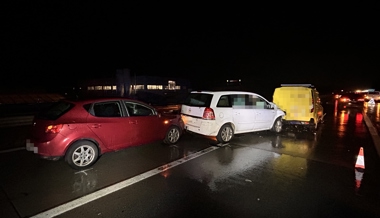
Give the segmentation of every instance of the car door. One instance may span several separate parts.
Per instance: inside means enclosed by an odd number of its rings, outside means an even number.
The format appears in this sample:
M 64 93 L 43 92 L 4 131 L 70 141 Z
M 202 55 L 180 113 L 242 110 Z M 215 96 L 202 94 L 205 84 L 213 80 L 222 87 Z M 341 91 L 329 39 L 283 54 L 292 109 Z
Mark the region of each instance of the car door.
M 254 125 L 256 130 L 266 130 L 271 128 L 273 124 L 275 116 L 276 116 L 276 112 L 274 108 L 268 101 L 263 98 L 259 96 L 252 96 L 254 104 L 255 117 L 255 121 Z
M 104 101 L 94 103 L 87 119 L 88 126 L 98 137 L 108 149 L 117 150 L 136 144 L 138 139 L 137 135 L 137 131 L 133 122 L 131 122 L 131 118 L 127 116 L 123 113 L 122 106 L 120 101 Z
M 127 110 L 129 117 L 129 123 L 133 126 L 134 132 L 136 136 L 136 145 L 147 143 L 161 139 L 163 139 L 165 130 L 164 125 L 162 120 L 159 116 L 154 109 L 142 104 L 136 102 L 130 101 L 124 101 L 125 106 Z
M 255 112 L 253 108 L 252 104 L 250 104 L 248 100 L 250 96 L 246 94 L 233 94 L 235 95 L 231 95 L 233 116 L 233 120 L 236 128 L 235 132 L 245 132 L 254 130 Z

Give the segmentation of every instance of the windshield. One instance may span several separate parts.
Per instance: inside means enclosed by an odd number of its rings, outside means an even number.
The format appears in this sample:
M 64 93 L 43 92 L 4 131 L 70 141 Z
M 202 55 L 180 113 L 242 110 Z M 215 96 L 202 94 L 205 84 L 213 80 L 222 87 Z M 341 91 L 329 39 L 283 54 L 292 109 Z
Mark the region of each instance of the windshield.
M 186 99 L 184 103 L 184 105 L 192 106 L 205 107 L 210 107 L 211 101 L 213 96 L 212 94 L 200 93 L 191 93 Z

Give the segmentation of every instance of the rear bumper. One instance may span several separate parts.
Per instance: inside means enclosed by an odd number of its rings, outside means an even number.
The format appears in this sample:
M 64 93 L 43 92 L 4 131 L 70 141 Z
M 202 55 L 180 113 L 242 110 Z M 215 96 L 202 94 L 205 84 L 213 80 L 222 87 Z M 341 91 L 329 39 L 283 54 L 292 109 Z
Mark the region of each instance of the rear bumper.
M 201 122 L 203 123 L 199 126 L 195 126 L 190 124 L 185 125 L 185 130 L 188 131 L 196 133 L 201 135 L 210 136 L 216 136 L 219 130 L 219 129 L 214 123 L 210 122 Z
M 64 156 L 66 145 L 62 144 L 63 141 L 64 143 L 63 136 L 57 136 L 59 137 L 55 137 L 52 141 L 42 142 L 37 141 L 32 139 L 27 139 L 25 144 L 26 148 L 27 151 L 31 151 L 38 155 L 43 159 L 56 160 L 63 156 Z
M 309 125 L 313 125 L 313 123 L 309 121 L 305 121 L 291 120 L 283 120 L 283 125 L 305 125 L 305 126 Z

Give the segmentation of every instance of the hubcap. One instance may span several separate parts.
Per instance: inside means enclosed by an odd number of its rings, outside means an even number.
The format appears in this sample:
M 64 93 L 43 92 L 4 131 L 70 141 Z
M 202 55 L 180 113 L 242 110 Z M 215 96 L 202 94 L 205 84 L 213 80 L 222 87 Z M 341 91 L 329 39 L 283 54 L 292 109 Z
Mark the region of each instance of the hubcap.
M 232 138 L 233 132 L 232 134 L 232 129 L 229 127 L 225 127 L 222 132 L 221 135 L 221 139 L 222 137 L 223 141 L 227 142 L 228 141 Z
M 275 126 L 276 132 L 281 132 L 282 126 L 282 122 L 281 121 L 277 121 Z
M 75 165 L 80 166 L 84 166 L 88 165 L 94 160 L 95 156 L 95 151 L 92 147 L 87 145 L 83 145 L 83 146 L 78 147 L 74 152 L 72 156 L 72 160 Z
M 171 143 L 175 143 L 179 138 L 179 131 L 175 128 L 174 128 L 170 130 L 168 134 L 168 139 Z

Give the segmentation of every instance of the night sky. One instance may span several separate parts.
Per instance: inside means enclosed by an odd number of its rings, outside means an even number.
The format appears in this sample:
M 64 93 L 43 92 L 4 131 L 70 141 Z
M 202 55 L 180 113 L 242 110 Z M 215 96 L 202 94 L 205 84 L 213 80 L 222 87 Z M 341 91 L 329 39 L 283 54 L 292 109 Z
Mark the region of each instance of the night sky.
M 1 40 L 2 63 L 0 69 L 2 77 L 1 82 L 2 87 L 52 87 L 65 86 L 86 78 L 105 78 L 114 76 L 117 69 L 129 68 L 132 74 L 177 77 L 191 80 L 194 87 L 207 88 L 211 84 L 229 79 L 241 79 L 252 86 L 255 91 L 270 89 L 283 83 L 311 83 L 322 89 L 365 88 L 380 88 L 379 36 L 379 8 L 375 5 L 350 5 L 346 3 L 341 5 L 276 5 L 273 1 L 272 5 L 207 5 L 188 2 L 175 5 L 152 4 L 147 2 L 140 5 L 124 4 L 108 4 L 90 1 L 78 1 L 72 4 L 62 0 L 47 3 L 25 2 L 12 3 L 2 7 L 1 18 L 2 25 Z

